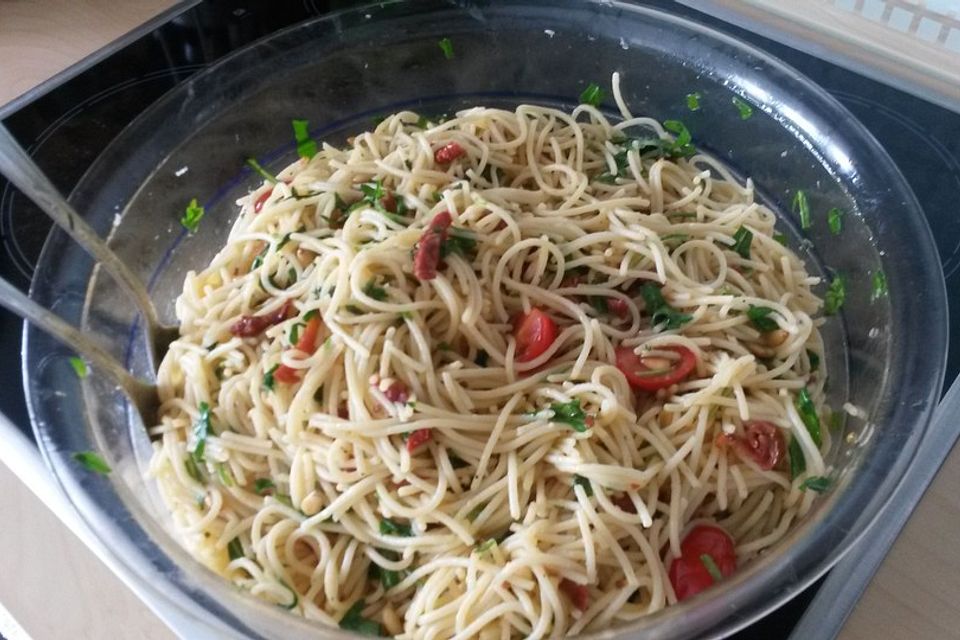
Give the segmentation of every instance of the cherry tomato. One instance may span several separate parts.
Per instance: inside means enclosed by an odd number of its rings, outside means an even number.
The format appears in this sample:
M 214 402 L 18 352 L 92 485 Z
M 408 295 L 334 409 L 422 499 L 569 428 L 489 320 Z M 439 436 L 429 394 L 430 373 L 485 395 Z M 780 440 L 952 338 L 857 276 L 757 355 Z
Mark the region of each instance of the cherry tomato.
M 464 149 L 457 142 L 451 142 L 435 150 L 434 157 L 436 164 L 449 164 L 466 153 Z
M 299 337 L 296 345 L 296 349 L 309 354 L 314 352 L 316 348 L 316 341 L 320 326 L 320 319 L 318 315 L 314 315 L 308 322 L 302 333 Z M 299 375 L 298 370 L 281 363 L 274 373 L 274 379 L 281 382 L 288 383 L 292 383 L 299 380 Z
M 736 571 L 736 558 L 734 542 L 724 530 L 716 526 L 702 524 L 694 527 L 686 536 L 681 544 L 681 555 L 673 560 L 669 569 L 669 578 L 679 602 L 712 586 L 716 581 L 711 574 L 711 568 L 702 556 L 709 556 L 722 577 L 728 577 Z
M 255 200 L 254 205 L 254 212 L 259 213 L 267 200 L 273 192 L 273 188 L 268 188 Z
M 424 231 L 415 249 L 413 264 L 414 275 L 421 281 L 431 280 L 436 277 L 442 248 L 447 239 L 448 230 L 452 223 L 452 217 L 448 211 L 443 211 L 436 214 Z
M 629 383 L 633 388 L 649 391 L 655 391 L 677 383 L 689 376 L 696 366 L 696 356 L 691 350 L 681 346 L 658 347 L 658 349 L 677 353 L 680 357 L 679 361 L 668 360 L 653 356 L 637 356 L 631 347 L 620 346 L 615 351 L 617 368 L 623 372 Z
M 625 300 L 618 298 L 611 297 L 607 299 L 607 309 L 618 318 L 627 318 L 630 314 L 628 303 Z
M 409 397 L 409 392 L 407 386 L 401 381 L 397 380 L 390 384 L 384 392 L 387 399 L 392 402 L 406 403 Z
M 768 470 L 772 469 L 778 464 L 782 457 L 785 449 L 784 442 L 780 429 L 770 422 L 761 420 L 752 420 L 744 423 L 744 434 L 740 436 L 726 436 L 729 442 L 731 440 L 737 452 L 742 458 L 753 460 L 761 469 Z
M 545 352 L 556 339 L 558 331 L 556 324 L 545 312 L 535 306 L 531 311 L 517 318 L 514 324 L 515 330 L 517 361 L 522 362 L 533 360 Z
M 583 611 L 587 609 L 589 604 L 589 593 L 587 587 L 574 582 L 564 577 L 560 583 L 559 587 L 570 599 L 573 604 L 578 610 Z
M 272 313 L 260 315 L 244 315 L 230 327 L 231 334 L 241 337 L 252 337 L 260 334 L 266 329 L 287 319 L 289 312 L 292 307 L 292 302 L 288 299 L 281 307 Z
M 407 451 L 412 453 L 414 451 L 423 444 L 432 439 L 432 429 L 418 429 L 411 432 L 406 442 Z

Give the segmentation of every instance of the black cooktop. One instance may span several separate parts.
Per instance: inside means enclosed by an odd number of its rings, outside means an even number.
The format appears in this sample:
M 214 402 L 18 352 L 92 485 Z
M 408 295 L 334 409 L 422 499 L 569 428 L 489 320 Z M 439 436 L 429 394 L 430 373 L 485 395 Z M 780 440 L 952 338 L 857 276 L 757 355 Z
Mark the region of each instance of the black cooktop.
M 362 3 L 349 0 L 207 0 L 161 19 L 87 69 L 8 113 L 3 121 L 62 191 L 68 194 L 89 165 L 126 124 L 174 86 L 234 50 L 290 24 Z M 680 13 L 763 48 L 809 76 L 835 96 L 863 122 L 889 152 L 915 191 L 935 234 L 949 290 L 960 289 L 960 205 L 954 195 L 960 188 L 960 115 L 762 37 L 711 18 L 667 0 L 652 0 L 643 3 Z M 0 275 L 26 290 L 50 224 L 47 218 L 0 176 Z M 32 439 L 19 376 L 22 321 L 0 308 L 0 369 L 7 384 L 0 398 L 0 410 Z M 819 583 L 771 615 L 734 636 L 738 640 L 785 638 L 804 612 Z M 960 367 L 960 341 L 951 333 L 947 380 L 952 381 Z M 960 318 L 960 295 L 950 298 L 951 318 Z

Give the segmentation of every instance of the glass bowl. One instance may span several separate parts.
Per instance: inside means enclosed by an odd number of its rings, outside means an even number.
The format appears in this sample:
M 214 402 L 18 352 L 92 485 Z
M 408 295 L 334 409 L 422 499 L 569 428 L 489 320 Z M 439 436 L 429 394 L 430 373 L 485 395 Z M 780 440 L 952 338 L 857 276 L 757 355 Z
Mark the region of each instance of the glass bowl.
M 308 118 L 315 138 L 336 141 L 372 126 L 374 117 L 404 109 L 437 114 L 472 105 L 511 107 L 526 101 L 570 109 L 590 81 L 606 86 L 613 71 L 620 71 L 625 98 L 635 114 L 684 120 L 698 145 L 754 181 L 763 200 L 778 213 L 815 274 L 843 273 L 848 283 L 844 314 L 823 327 L 831 375 L 828 402 L 835 410 L 847 401 L 865 410 L 865 419 L 849 419 L 829 456 L 840 479 L 786 539 L 717 588 L 627 626 L 599 633 L 595 637 L 685 638 L 726 635 L 778 606 L 826 572 L 876 517 L 912 460 L 942 386 L 947 335 L 944 281 L 929 228 L 906 182 L 873 137 L 838 103 L 796 71 L 756 49 L 691 22 L 658 11 L 610 2 L 435 2 L 377 5 L 343 12 L 289 28 L 236 53 L 172 91 L 128 127 L 94 163 L 71 196 L 74 204 L 149 285 L 161 312 L 170 322 L 186 271 L 203 267 L 224 241 L 235 214 L 234 201 L 260 182 L 243 164 L 251 154 L 276 170 L 296 157 L 289 121 Z M 23 376 L 37 439 L 48 464 L 80 514 L 114 555 L 155 594 L 206 625 L 220 637 L 347 637 L 346 633 L 294 616 L 239 591 L 192 559 L 173 539 L 169 517 L 144 473 L 151 449 L 143 428 L 117 389 L 94 375 L 80 383 L 71 372 L 65 348 L 30 326 L 25 327 Z M 138 374 L 149 375 L 132 304 L 63 233 L 55 230 L 47 240 L 33 283 L 32 296 L 95 335 Z M 73 451 L 101 449 L 115 472 L 105 477 L 84 472 L 70 459 Z M 196 196 L 208 212 L 196 235 L 187 237 L 177 221 L 186 203 Z M 798 189 L 806 190 L 815 221 L 800 235 L 789 203 Z M 830 234 L 825 213 L 833 206 L 847 211 L 841 235 Z M 871 300 L 871 275 L 884 270 L 890 297 Z M 752 104 L 753 116 L 742 120 L 732 99 Z M 437 42 L 448 36 L 456 54 L 447 60 Z M 699 92 L 701 109 L 688 111 L 686 95 Z

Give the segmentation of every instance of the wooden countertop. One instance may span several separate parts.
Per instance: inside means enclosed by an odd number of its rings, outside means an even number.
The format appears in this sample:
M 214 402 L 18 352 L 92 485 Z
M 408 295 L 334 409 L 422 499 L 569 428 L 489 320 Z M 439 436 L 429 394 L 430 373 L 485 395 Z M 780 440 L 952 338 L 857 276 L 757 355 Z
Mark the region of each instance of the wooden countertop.
M 174 637 L 170 630 L 114 576 L 9 469 L 0 464 L 0 509 L 6 524 L 0 531 L 0 635 L 6 634 L 9 640 L 20 640 L 14 631 L 4 628 L 4 607 L 33 640 L 51 640 L 68 637 L 83 640 L 113 640 L 121 628 L 125 637 L 163 640 Z M 960 611 L 954 594 L 960 593 L 960 504 L 960 449 L 955 448 L 840 634 L 840 640 L 960 638 Z M 175 4 L 167 0 L 0 0 L 0 60 L 0 106 L 6 103 Z

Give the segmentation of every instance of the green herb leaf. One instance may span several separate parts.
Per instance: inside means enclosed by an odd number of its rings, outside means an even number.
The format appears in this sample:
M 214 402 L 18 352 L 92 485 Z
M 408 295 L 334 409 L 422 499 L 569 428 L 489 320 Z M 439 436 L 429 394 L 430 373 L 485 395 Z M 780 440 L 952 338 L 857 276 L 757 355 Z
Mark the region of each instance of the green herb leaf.
M 686 95 L 686 105 L 690 111 L 698 111 L 700 108 L 700 100 L 703 96 L 698 92 L 694 92 Z
M 740 118 L 743 120 L 749 119 L 753 114 L 753 108 L 744 100 L 738 97 L 734 96 L 732 102 L 738 110 Z
M 381 637 L 381 628 L 379 624 L 363 617 L 362 612 L 365 607 L 364 600 L 359 600 L 347 611 L 339 623 L 340 628 L 358 633 L 362 635 L 377 637 Z
M 79 463 L 88 471 L 104 475 L 108 474 L 112 471 L 110 467 L 98 454 L 91 451 L 86 451 L 82 452 L 76 452 L 71 456 L 75 461 Z
M 458 254 L 469 259 L 475 251 L 476 247 L 476 239 L 472 233 L 466 230 L 455 227 L 449 227 L 448 237 L 441 248 L 441 257 L 444 258 L 453 254 Z
M 844 303 L 846 294 L 844 278 L 838 274 L 833 279 L 828 287 L 824 297 L 824 313 L 827 315 L 834 315 L 839 312 Z
M 438 45 L 442 51 L 445 58 L 449 60 L 454 58 L 454 49 L 453 44 L 450 38 L 444 36 L 438 43 Z
M 800 484 L 799 489 L 802 491 L 811 490 L 821 494 L 831 486 L 832 482 L 829 478 L 822 476 L 813 476 L 806 479 Z
M 263 263 L 265 257 L 270 248 L 268 244 L 263 249 L 253 260 L 251 266 L 251 272 L 259 268 Z
M 800 222 L 801 229 L 806 230 L 811 227 L 812 221 L 809 204 L 805 191 L 798 189 L 794 196 L 792 204 L 792 209 L 793 213 L 798 214 Z
M 199 416 L 193 427 L 193 433 L 195 440 L 195 446 L 192 453 L 194 459 L 198 464 L 203 462 L 206 441 L 211 429 L 211 414 L 209 404 L 202 401 L 199 405 Z
M 388 297 L 387 291 L 383 288 L 376 285 L 372 279 L 364 286 L 362 292 L 377 301 L 385 301 Z
M 473 508 L 467 515 L 467 519 L 471 522 L 475 521 L 486 507 L 488 503 L 486 502 L 482 502 Z
M 717 565 L 711 555 L 705 553 L 700 555 L 700 559 L 703 565 L 714 581 L 714 582 L 718 582 L 722 580 L 723 576 Z
M 79 379 L 84 379 L 89 375 L 89 371 L 85 361 L 79 357 L 71 357 L 69 360 L 71 366 L 74 370 L 76 375 Z
M 582 408 L 579 400 L 573 400 L 566 403 L 551 403 L 550 408 L 554 414 L 552 419 L 554 422 L 565 423 L 572 427 L 576 432 L 583 432 L 587 431 L 586 418 L 587 417 Z
M 795 479 L 806 471 L 805 457 L 800 444 L 796 437 L 792 435 L 788 449 L 791 479 Z
M 191 477 L 199 483 L 204 483 L 203 475 L 195 460 L 192 456 L 187 456 L 184 461 L 184 465 L 187 472 Z
M 750 305 L 747 314 L 750 321 L 756 329 L 764 333 L 777 330 L 780 327 L 774 319 L 767 317 L 775 311 L 767 307 L 759 307 Z
M 384 518 L 380 520 L 379 527 L 381 534 L 406 537 L 412 537 L 413 533 L 409 524 L 398 523 L 390 519 Z
M 733 237 L 733 244 L 731 245 L 731 249 L 743 258 L 748 260 L 750 257 L 750 252 L 753 234 L 750 230 L 740 225 Z
M 843 220 L 844 212 L 835 206 L 828 211 L 827 218 L 828 226 L 830 230 L 834 235 L 838 235 L 841 233 L 843 226 Z
M 291 346 L 295 345 L 299 340 L 299 333 L 300 329 L 306 326 L 303 322 L 296 322 L 291 328 L 288 335 L 288 341 Z
M 887 296 L 888 294 L 888 288 L 886 275 L 881 269 L 872 274 L 871 303 Z
M 651 323 L 654 327 L 663 325 L 663 329 L 669 330 L 678 328 L 692 319 L 691 315 L 681 313 L 669 306 L 662 294 L 661 288 L 647 282 L 641 287 L 640 292 L 645 304 L 646 311 L 651 317 Z
M 261 496 L 265 495 L 269 491 L 275 489 L 275 484 L 270 478 L 257 478 L 254 482 L 253 488 L 255 493 Z
M 228 543 L 227 548 L 229 558 L 231 561 L 245 557 L 243 547 L 239 537 L 235 537 Z
M 813 372 L 819 370 L 820 360 L 820 356 L 815 352 L 811 350 L 807 349 L 806 352 L 810 365 L 810 371 Z
M 813 403 L 807 389 L 803 388 L 798 393 L 795 402 L 795 406 L 814 443 L 817 447 L 821 446 L 822 442 L 820 421 Z
M 193 198 L 187 206 L 183 215 L 180 220 L 180 224 L 191 233 L 195 233 L 205 213 L 204 207 L 200 206 L 196 198 Z
M 279 363 L 275 365 L 264 374 L 262 384 L 263 388 L 269 391 L 275 391 L 275 380 L 274 375 L 275 371 L 280 367 Z
M 229 468 L 223 463 L 217 462 L 215 466 L 217 473 L 222 484 L 229 487 L 234 485 L 234 481 Z
M 682 121 L 676 120 L 666 120 L 662 123 L 666 130 L 676 134 L 676 139 L 669 143 L 668 150 L 668 155 L 675 158 L 680 157 L 688 157 L 694 155 L 696 150 L 692 143 L 692 137 L 689 131 Z
M 606 296 L 588 296 L 588 303 L 601 315 L 605 315 L 609 313 L 609 309 Z
M 580 474 L 575 474 L 573 478 L 573 485 L 583 487 L 586 494 L 589 497 L 593 496 L 593 489 L 591 481 L 589 479 L 579 475 Z
M 276 177 L 268 172 L 253 158 L 248 158 L 245 163 L 256 173 L 269 182 L 275 184 L 279 182 Z
M 786 246 L 788 239 L 786 235 L 780 232 L 774 232 L 772 237 L 775 241 L 779 243 L 783 246 Z
M 309 121 L 295 119 L 291 122 L 297 144 L 297 150 L 300 157 L 310 159 L 314 157 L 318 151 L 318 146 L 316 141 L 312 139 L 309 133 Z
M 587 104 L 598 108 L 605 96 L 604 92 L 596 83 L 590 83 L 581 93 L 579 97 L 580 104 Z

